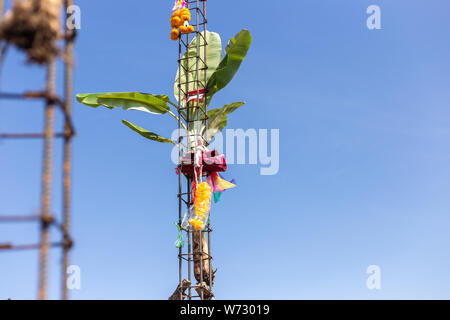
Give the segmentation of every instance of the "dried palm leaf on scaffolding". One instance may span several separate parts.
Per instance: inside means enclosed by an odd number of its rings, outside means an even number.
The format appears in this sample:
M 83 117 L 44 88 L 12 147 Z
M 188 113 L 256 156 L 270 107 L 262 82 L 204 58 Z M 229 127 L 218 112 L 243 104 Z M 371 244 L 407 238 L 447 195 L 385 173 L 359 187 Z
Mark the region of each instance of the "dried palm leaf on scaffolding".
M 43 64 L 49 61 L 60 53 L 57 43 L 61 28 L 60 21 L 60 17 L 62 6 L 62 0 L 14 0 L 13 4 L 11 9 L 7 11 L 0 24 L 0 38 L 26 52 L 28 56 L 28 61 Z

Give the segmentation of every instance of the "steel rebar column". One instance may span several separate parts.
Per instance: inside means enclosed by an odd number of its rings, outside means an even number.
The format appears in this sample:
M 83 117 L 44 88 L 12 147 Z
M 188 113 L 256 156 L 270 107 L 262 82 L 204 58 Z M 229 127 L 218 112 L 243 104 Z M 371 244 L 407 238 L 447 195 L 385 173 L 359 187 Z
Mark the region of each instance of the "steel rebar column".
M 45 122 L 44 141 L 42 181 L 42 187 L 41 210 L 40 214 L 41 218 L 41 234 L 39 258 L 39 271 L 38 298 L 42 300 L 46 299 L 47 283 L 47 261 L 49 246 L 50 230 L 50 225 L 53 219 L 51 212 L 51 189 L 52 167 L 54 124 L 54 102 L 49 99 L 45 109 Z M 53 59 L 47 66 L 47 90 L 48 94 L 53 95 L 55 91 L 55 78 L 56 64 Z
M 68 300 L 67 276 L 67 272 L 69 265 L 69 255 L 72 244 L 72 241 L 70 237 L 70 214 L 71 192 L 71 144 L 73 132 L 68 123 L 68 118 L 71 118 L 72 108 L 72 100 L 73 90 L 72 86 L 73 72 L 73 47 L 74 39 L 72 37 L 66 39 L 65 46 L 65 68 L 64 72 L 65 92 L 64 106 L 67 115 L 64 127 L 63 173 L 63 245 L 62 270 L 62 300 Z M 73 4 L 73 0 L 66 0 L 65 5 L 66 11 Z M 66 25 L 66 33 L 69 34 L 74 30 L 69 30 Z M 69 19 L 71 14 L 67 13 L 66 19 Z

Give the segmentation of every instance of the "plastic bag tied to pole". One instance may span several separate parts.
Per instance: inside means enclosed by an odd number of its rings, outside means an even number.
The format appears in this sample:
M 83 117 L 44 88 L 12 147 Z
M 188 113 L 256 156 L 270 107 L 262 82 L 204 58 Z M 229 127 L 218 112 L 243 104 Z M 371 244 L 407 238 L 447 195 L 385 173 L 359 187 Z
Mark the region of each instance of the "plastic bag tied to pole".
M 207 224 L 211 207 L 211 202 L 212 190 L 207 182 L 202 182 L 204 183 L 200 183 L 196 189 L 194 197 L 194 210 L 191 210 L 191 215 L 189 218 L 189 224 L 193 229 L 198 231 L 200 230 L 204 230 Z
M 179 249 L 184 247 L 184 241 L 182 233 L 182 229 L 178 223 L 173 223 L 176 225 L 178 232 L 177 239 L 175 243 L 175 247 Z

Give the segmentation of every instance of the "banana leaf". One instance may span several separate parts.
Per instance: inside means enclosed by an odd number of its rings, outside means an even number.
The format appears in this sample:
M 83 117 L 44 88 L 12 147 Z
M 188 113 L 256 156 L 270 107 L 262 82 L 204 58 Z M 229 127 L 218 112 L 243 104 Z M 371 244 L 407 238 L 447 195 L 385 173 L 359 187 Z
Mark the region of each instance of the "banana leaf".
M 208 100 L 210 101 L 213 95 L 226 86 L 233 78 L 247 54 L 251 44 L 252 37 L 249 31 L 245 29 L 236 34 L 234 38 L 230 39 L 225 51 L 226 51 L 226 55 L 208 80 L 207 89 Z
M 186 100 L 184 94 L 197 89 L 196 83 L 197 77 L 196 68 L 198 59 L 199 67 L 200 69 L 205 68 L 205 62 L 207 66 L 206 79 L 204 79 L 204 72 L 202 69 L 199 73 L 198 80 L 202 82 L 204 87 L 206 86 L 208 80 L 215 71 L 222 58 L 222 41 L 218 33 L 206 31 L 206 38 L 207 54 L 205 60 L 204 47 L 205 42 L 203 35 L 197 36 L 190 42 L 187 52 L 184 53 L 181 63 L 180 70 L 177 70 L 174 85 L 174 95 L 177 101 L 179 100 L 179 78 L 181 81 L 182 91 L 180 95 L 181 99 L 180 103 L 184 106 Z M 199 48 L 197 48 L 197 38 L 198 42 Z M 199 54 L 197 53 L 197 49 L 199 49 Z M 199 59 L 195 58 L 199 55 Z M 199 85 L 200 89 L 203 86 Z
M 166 114 L 170 109 L 166 100 L 167 96 L 161 95 L 154 95 L 145 93 L 133 92 L 123 92 L 119 93 L 104 93 L 82 94 L 77 94 L 77 100 L 85 105 L 96 108 L 100 106 L 103 106 L 110 109 L 119 108 L 126 110 L 136 110 L 154 114 Z
M 136 132 L 142 136 L 148 139 L 162 143 L 171 143 L 175 145 L 177 145 L 175 142 L 170 139 L 166 138 L 163 137 L 157 134 L 142 128 L 125 120 L 122 120 L 123 125 L 124 124 L 132 130 Z

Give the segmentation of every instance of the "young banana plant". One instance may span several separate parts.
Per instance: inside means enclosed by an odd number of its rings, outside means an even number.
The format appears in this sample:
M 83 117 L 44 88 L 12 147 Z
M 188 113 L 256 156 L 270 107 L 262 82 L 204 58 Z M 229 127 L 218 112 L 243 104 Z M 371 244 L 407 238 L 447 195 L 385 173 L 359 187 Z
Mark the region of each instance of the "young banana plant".
M 187 57 L 195 57 L 199 48 L 200 61 L 206 61 L 207 66 L 206 81 L 206 93 L 208 106 L 211 102 L 212 97 L 227 85 L 237 72 L 251 45 L 251 35 L 249 31 L 244 29 L 230 39 L 225 49 L 226 54 L 222 58 L 222 44 L 219 34 L 212 32 L 206 31 L 207 54 L 206 59 L 204 54 L 203 37 L 195 37 L 189 45 L 182 60 L 182 64 L 176 75 L 174 87 L 174 96 L 181 106 L 186 106 L 186 97 L 182 95 L 178 86 L 180 76 L 182 84 L 187 79 L 204 81 L 204 72 L 196 73 L 196 59 L 183 59 Z M 188 131 L 188 125 L 177 116 L 179 110 L 178 103 L 171 101 L 167 95 L 156 95 L 138 92 L 121 92 L 117 93 L 100 93 L 78 94 L 76 99 L 81 103 L 94 108 L 101 106 L 111 109 L 118 108 L 125 110 L 136 110 L 157 115 L 169 115 L 181 123 L 184 130 Z M 200 129 L 202 135 L 208 134 L 206 138 L 209 143 L 216 134 L 224 129 L 228 121 L 228 115 L 244 105 L 244 102 L 233 102 L 222 107 L 208 110 L 208 123 L 208 133 L 203 125 Z M 125 125 L 145 138 L 162 143 L 168 143 L 180 147 L 179 143 L 122 119 Z M 189 118 L 195 121 L 198 116 L 191 111 Z M 194 90 L 194 81 L 189 81 L 189 91 Z M 196 45 L 199 40 L 201 45 Z
M 184 88 L 189 92 L 196 89 L 193 84 L 197 81 L 205 81 L 206 87 L 207 104 L 209 105 L 213 96 L 225 87 L 232 79 L 238 70 L 251 45 L 251 35 L 249 31 L 244 29 L 230 39 L 225 49 L 226 54 L 222 58 L 222 46 L 220 36 L 216 33 L 206 31 L 206 37 L 207 49 L 205 58 L 204 37 L 198 36 L 193 39 L 184 55 L 175 79 L 174 90 L 174 95 L 178 103 L 172 102 L 167 95 L 155 95 L 147 93 L 133 92 L 111 93 L 77 94 L 77 100 L 85 105 L 96 108 L 102 106 L 110 109 L 119 108 L 126 110 L 137 110 L 151 114 L 162 115 L 168 114 L 181 124 L 189 137 L 202 135 L 209 143 L 217 133 L 221 132 L 227 124 L 229 115 L 245 104 L 242 102 L 234 102 L 219 108 L 210 109 L 206 112 L 208 117 L 206 127 L 203 121 L 199 120 L 200 115 L 189 108 L 189 114 L 179 108 L 179 104 L 182 108 L 188 104 L 188 98 L 179 90 L 178 83 L 188 83 L 188 88 Z M 201 267 L 200 254 L 194 255 L 194 276 L 199 283 L 201 278 L 201 270 L 203 270 L 203 279 L 209 284 L 208 276 L 210 265 L 208 261 L 208 248 L 205 235 L 201 240 L 199 234 L 193 233 L 193 250 L 198 253 L 202 247 L 203 263 Z M 167 143 L 175 145 L 183 151 L 193 151 L 193 145 L 182 146 L 180 141 L 176 142 L 122 119 L 125 125 L 145 138 L 162 143 Z M 189 125 L 177 116 L 180 112 L 186 118 L 196 121 L 197 125 Z M 205 69 L 206 65 L 198 66 L 200 60 L 202 64 L 207 64 L 206 77 L 204 71 L 198 72 L 199 68 Z M 205 110 L 205 102 L 199 106 Z M 193 59 L 199 55 L 201 59 Z M 203 282 L 200 286 L 206 286 Z

